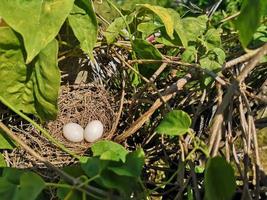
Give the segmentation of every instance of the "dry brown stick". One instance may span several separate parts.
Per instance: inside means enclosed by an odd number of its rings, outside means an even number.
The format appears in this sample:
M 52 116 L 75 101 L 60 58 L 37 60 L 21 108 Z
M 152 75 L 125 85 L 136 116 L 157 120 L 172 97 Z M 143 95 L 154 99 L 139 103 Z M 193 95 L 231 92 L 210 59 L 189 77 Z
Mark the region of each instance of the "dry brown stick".
M 48 167 L 57 172 L 66 182 L 70 183 L 75 186 L 76 186 L 83 183 L 81 181 L 71 176 L 62 170 L 61 170 L 56 167 L 43 157 L 37 153 L 23 141 L 18 137 L 1 121 L 0 122 L 0 129 L 2 129 L 7 135 L 24 149 L 35 158 L 46 165 Z M 84 186 L 85 192 L 89 195 L 91 195 L 92 192 L 98 194 L 106 196 L 110 196 L 110 194 L 104 191 L 94 187 L 87 185 L 88 186 Z
M 113 135 L 116 131 L 119 123 L 123 108 L 124 103 L 125 91 L 125 81 L 123 76 L 122 85 L 122 91 L 121 95 L 120 104 L 119 111 L 118 111 L 114 125 L 113 124 L 112 129 L 109 134 L 109 135 L 113 136 Z
M 160 98 L 158 98 L 155 102 L 149 109 L 148 111 L 147 111 L 141 116 L 132 124 L 130 128 L 125 131 L 120 135 L 115 138 L 115 139 L 117 142 L 121 142 L 132 135 L 133 134 L 141 128 L 142 126 L 151 116 L 162 104 L 162 102 Z M 179 80 L 167 89 L 166 88 L 165 94 L 161 97 L 165 100 L 163 101 L 167 101 L 169 100 L 176 95 L 176 92 L 183 89 L 184 86 L 192 76 L 191 74 L 186 74 L 184 77 L 184 78 L 179 79 Z
M 223 69 L 226 69 L 236 65 L 240 63 L 242 63 L 252 58 L 257 53 L 259 49 L 255 50 L 254 50 L 247 53 L 239 57 L 229 61 L 225 63 L 225 66 L 224 64 Z
M 255 199 L 259 200 L 259 193 L 260 189 L 259 184 L 260 181 L 259 170 L 261 167 L 260 159 L 259 155 L 259 151 L 257 139 L 256 130 L 254 121 L 251 109 L 249 103 L 249 102 L 244 92 L 242 90 L 241 93 L 248 111 L 248 118 L 249 128 L 248 132 L 249 136 L 248 139 L 253 141 L 254 152 L 256 160 L 253 176 L 254 176 L 254 182 L 256 186 Z M 248 152 L 248 155 L 250 155 L 250 152 Z M 249 146 L 251 146 L 250 144 L 249 142 Z M 249 148 L 250 150 L 250 147 Z

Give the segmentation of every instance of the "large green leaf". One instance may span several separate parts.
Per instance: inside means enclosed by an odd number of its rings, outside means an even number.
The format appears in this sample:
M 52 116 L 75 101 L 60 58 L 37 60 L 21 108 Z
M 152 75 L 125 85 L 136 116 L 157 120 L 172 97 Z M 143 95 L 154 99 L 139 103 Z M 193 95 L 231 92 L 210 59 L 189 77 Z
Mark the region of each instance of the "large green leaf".
M 220 157 L 209 158 L 207 165 L 205 173 L 204 183 L 205 187 L 205 198 L 208 200 L 215 200 L 213 199 L 222 200 L 231 200 L 235 191 L 236 187 L 235 177 L 234 175 L 234 171 L 232 167 L 224 158 Z
M 169 36 L 169 37 L 173 39 L 173 35 L 175 24 L 177 22 L 173 21 L 172 15 L 169 10 L 169 9 L 163 7 L 151 5 L 149 4 L 141 4 L 141 6 L 147 9 L 148 9 L 154 13 L 160 18 L 164 25 L 167 33 Z
M 160 123 L 156 130 L 158 133 L 170 135 L 182 135 L 188 132 L 190 128 L 191 124 L 191 119 L 189 115 L 185 112 L 181 110 L 173 110 L 166 115 Z
M 42 50 L 30 65 L 26 65 L 24 62 L 24 53 L 22 50 L 22 46 L 18 38 L 10 28 L 0 28 L 0 72 L 1 76 L 0 93 L 2 97 L 8 101 L 13 107 L 26 113 L 31 113 L 36 115 L 43 120 L 48 119 L 55 119 L 57 112 L 57 100 L 60 83 L 60 72 L 57 65 L 57 59 L 58 45 L 56 40 L 51 41 L 46 48 Z
M 105 140 L 106 141 L 100 141 L 93 144 L 91 149 L 92 149 L 94 157 L 95 156 L 100 156 L 100 159 L 105 160 L 120 161 L 125 162 L 128 151 L 122 146 L 121 145 L 114 142 Z
M 73 31 L 75 36 L 76 36 L 80 43 L 81 49 L 90 56 L 91 60 L 93 58 L 93 54 L 92 52 L 94 47 L 97 40 L 97 22 L 94 10 L 93 9 L 92 2 L 89 0 L 76 0 L 72 10 L 68 18 L 70 25 Z
M 0 177 L 0 193 L 1 199 L 16 200 L 36 200 L 39 195 L 45 187 L 45 183 L 41 177 L 36 174 L 32 172 L 28 172 L 24 173 L 18 170 L 9 168 L 5 168 L 2 177 Z
M 259 26 L 260 22 L 261 14 L 260 9 L 261 11 L 261 0 L 252 0 L 254 1 L 248 0 L 244 0 L 242 3 L 241 12 L 236 21 L 235 22 L 235 27 L 238 29 L 239 33 L 239 37 L 242 44 L 245 48 L 248 45 L 251 40 L 253 36 L 253 35 Z
M 14 30 L 22 35 L 27 55 L 26 64 L 32 61 L 34 57 L 52 41 L 58 33 L 63 23 L 72 9 L 74 0 L 62 0 L 58 1 L 54 0 L 15 0 L 11 1 L 7 0 L 0 0 L 0 16 L 4 19 L 6 23 L 14 29 Z

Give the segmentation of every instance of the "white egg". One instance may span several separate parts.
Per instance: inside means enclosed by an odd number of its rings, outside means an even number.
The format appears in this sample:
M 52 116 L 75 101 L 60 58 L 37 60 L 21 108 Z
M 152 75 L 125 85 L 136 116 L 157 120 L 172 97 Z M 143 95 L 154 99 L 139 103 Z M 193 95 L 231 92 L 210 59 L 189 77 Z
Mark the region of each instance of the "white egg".
M 104 130 L 103 124 L 98 120 L 94 120 L 90 122 L 89 122 L 86 127 L 84 132 L 84 136 L 85 140 L 89 142 L 93 142 L 101 138 Z
M 68 123 L 64 125 L 63 130 L 63 134 L 66 139 L 72 142 L 81 142 L 84 138 L 84 130 L 79 124 L 75 123 Z

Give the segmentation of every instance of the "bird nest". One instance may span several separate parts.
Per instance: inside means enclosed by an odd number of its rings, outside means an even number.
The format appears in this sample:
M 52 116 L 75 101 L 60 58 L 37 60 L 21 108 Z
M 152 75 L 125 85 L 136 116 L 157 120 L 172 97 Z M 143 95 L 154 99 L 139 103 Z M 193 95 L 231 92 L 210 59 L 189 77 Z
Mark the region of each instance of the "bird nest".
M 63 131 L 62 130 L 64 125 L 70 122 L 79 123 L 84 129 L 88 123 L 93 120 L 98 120 L 103 123 L 104 129 L 103 139 L 110 139 L 112 136 L 112 130 L 115 118 L 115 114 L 114 109 L 115 109 L 114 100 L 110 93 L 102 86 L 90 84 L 85 85 L 71 86 L 62 86 L 61 91 L 58 102 L 59 112 L 56 120 L 47 123 L 47 127 L 52 136 L 66 147 L 75 152 L 76 153 L 82 153 L 90 147 L 92 143 L 84 141 L 77 143 L 71 142 L 66 139 L 63 135 Z
M 58 106 L 59 112 L 57 117 L 54 121 L 50 121 L 45 125 L 52 137 L 65 146 L 65 147 L 79 155 L 84 155 L 93 143 L 91 143 L 84 141 L 77 143 L 71 142 L 63 137 L 63 125 L 69 122 L 79 123 L 84 128 L 91 120 L 100 120 L 104 126 L 104 131 L 102 139 L 111 139 L 113 135 L 114 126 L 116 118 L 115 115 L 116 106 L 114 98 L 104 87 L 97 84 L 86 84 L 84 85 L 67 85 L 61 86 L 58 102 Z M 58 148 L 40 133 L 30 124 L 23 124 L 23 126 L 16 126 L 12 127 L 14 132 L 34 150 L 53 164 L 57 166 L 64 166 L 73 163 L 74 159 L 69 155 Z M 17 148 L 5 156 L 7 162 L 9 166 L 21 168 L 27 168 L 35 166 L 38 168 L 44 168 L 43 164 L 30 155 L 26 153 L 24 149 Z

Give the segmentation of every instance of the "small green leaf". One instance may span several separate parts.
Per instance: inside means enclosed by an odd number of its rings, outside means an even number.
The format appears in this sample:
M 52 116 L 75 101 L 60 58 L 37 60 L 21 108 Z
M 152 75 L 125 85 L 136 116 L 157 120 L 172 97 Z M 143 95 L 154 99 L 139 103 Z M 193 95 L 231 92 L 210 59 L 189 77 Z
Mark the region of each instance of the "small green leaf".
M 139 5 L 147 9 L 148 9 L 154 13 L 160 18 L 164 25 L 167 33 L 169 36 L 169 37 L 173 39 L 174 26 L 174 22 L 170 13 L 168 9 L 159 6 L 155 6 L 148 4 L 141 4 Z
M 188 48 L 186 48 L 186 49 L 182 54 L 181 59 L 182 57 L 182 61 L 187 62 L 189 62 L 190 63 L 195 61 L 197 56 L 197 51 L 195 47 L 196 46 L 188 46 Z
M 126 20 L 126 23 L 122 17 L 117 18 L 109 25 L 104 34 L 106 38 L 108 44 L 115 42 L 115 40 L 119 35 L 120 34 L 125 34 L 121 31 L 125 30 L 125 29 L 127 25 L 125 24 L 127 23 L 128 24 L 132 23 L 133 19 L 134 19 L 134 15 L 133 14 L 131 15 L 125 16 Z M 129 36 L 128 34 L 127 36 Z
M 0 128 L 0 149 L 14 149 L 16 145 L 15 146 L 14 142 L 8 137 L 7 136 Z
M 143 168 L 144 162 L 144 155 L 145 157 L 144 151 L 140 148 L 139 147 L 136 151 L 132 152 L 129 153 L 126 158 L 126 162 L 122 165 L 116 166 L 111 166 L 107 168 L 112 171 L 118 175 L 123 176 L 127 176 L 134 177 L 138 178 L 141 174 Z
M 12 1 L 7 0 L 1 0 L 0 15 L 5 21 L 14 30 L 22 35 L 27 55 L 26 63 L 30 63 L 36 55 L 50 43 L 55 37 L 58 33 L 61 27 L 71 10 L 72 9 L 74 0 L 63 0 L 59 1 L 43 0 Z
M 186 17 L 181 19 L 184 31 L 186 33 L 188 41 L 196 41 L 199 36 L 203 35 L 207 27 L 206 23 L 207 25 L 208 17 L 205 15 L 204 15 L 197 17 Z
M 166 115 L 160 123 L 156 130 L 158 133 L 170 135 L 182 135 L 188 132 L 190 128 L 191 124 L 191 119 L 189 115 L 185 112 L 181 110 L 173 110 Z
M 221 65 L 217 62 L 216 61 L 209 59 L 211 58 L 205 57 L 203 58 L 199 60 L 201 61 L 199 61 L 202 68 L 204 68 L 212 71 L 215 70 L 220 69 L 221 67 Z
M 4 28 L 0 28 L 0 72 L 1 76 L 0 93 L 2 97 L 10 103 L 13 107 L 26 113 L 36 114 L 41 120 L 54 119 L 57 114 L 57 101 L 60 83 L 60 72 L 57 63 L 58 44 L 56 40 L 51 41 L 38 55 L 31 64 L 27 65 L 25 63 L 23 54 L 22 45 L 14 32 L 10 28 L 6 27 Z
M 76 36 L 80 43 L 81 49 L 90 56 L 91 59 L 93 59 L 93 54 L 92 52 L 94 47 L 97 40 L 97 22 L 96 18 L 95 13 L 92 6 L 92 2 L 87 0 L 76 0 L 72 10 L 68 18 L 70 25 L 73 31 L 75 36 Z
M 221 37 L 222 29 L 216 29 L 212 28 L 207 31 L 207 32 L 204 36 L 204 40 L 203 44 L 207 50 L 207 51 L 212 50 L 217 47 L 220 47 L 221 45 Z
M 122 146 L 121 145 L 114 142 L 105 140 L 106 141 L 100 141 L 93 144 L 91 148 L 94 156 L 100 156 L 100 159 L 105 160 L 119 161 L 120 160 L 123 162 L 127 161 L 126 160 L 126 156 L 128 153 L 128 151 Z
M 209 158 L 207 165 L 204 178 L 205 192 L 205 199 L 210 200 L 218 199 L 219 200 L 231 200 L 234 194 L 236 188 L 236 184 L 235 180 L 234 171 L 232 167 L 224 158 L 220 157 Z
M 158 49 L 150 43 L 145 40 L 139 39 L 135 39 L 133 43 L 133 49 L 136 53 L 138 57 L 138 58 L 145 59 L 152 59 L 161 60 L 162 58 L 162 56 Z
M 235 26 L 239 32 L 239 37 L 242 44 L 245 48 L 248 45 L 251 40 L 253 36 L 253 35 L 259 26 L 260 25 L 261 11 L 260 13 L 261 8 L 261 4 L 260 1 L 262 0 L 252 0 L 254 1 L 248 0 L 244 0 L 242 3 L 241 12 L 236 21 L 235 22 Z
M 103 160 L 98 159 L 100 158 L 94 157 L 89 157 L 86 163 L 82 163 L 81 166 L 83 170 L 89 177 L 93 177 L 97 175 L 100 175 L 107 167 L 109 163 L 109 161 Z
M 0 168 L 7 167 L 7 164 L 3 155 L 0 153 Z
M 142 33 L 142 39 L 147 39 L 145 38 L 152 34 L 156 32 L 156 31 L 162 27 L 162 25 L 154 22 L 148 21 L 150 22 L 145 22 L 138 24 L 137 29 L 138 31 Z

